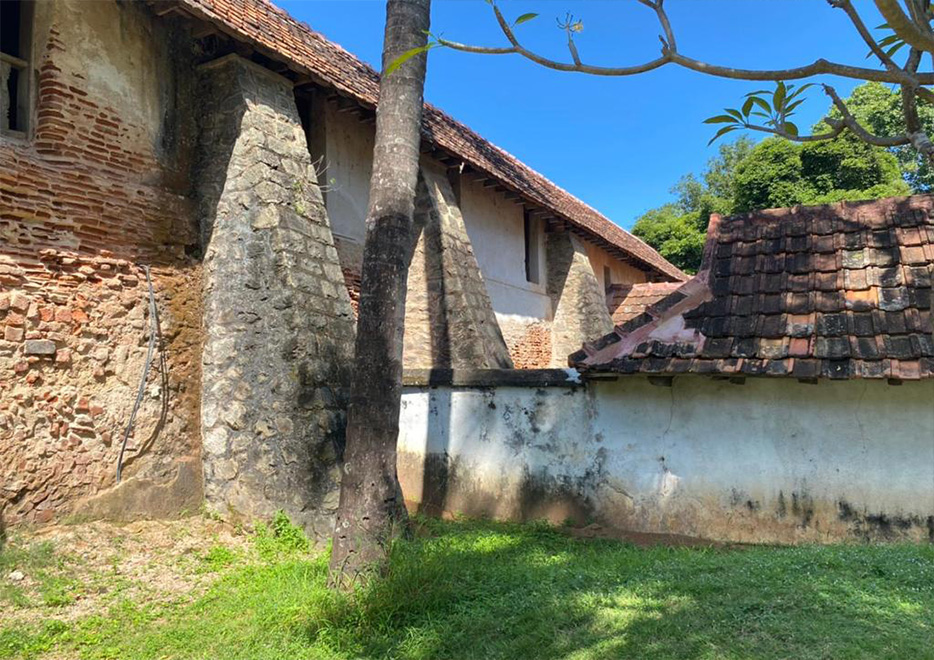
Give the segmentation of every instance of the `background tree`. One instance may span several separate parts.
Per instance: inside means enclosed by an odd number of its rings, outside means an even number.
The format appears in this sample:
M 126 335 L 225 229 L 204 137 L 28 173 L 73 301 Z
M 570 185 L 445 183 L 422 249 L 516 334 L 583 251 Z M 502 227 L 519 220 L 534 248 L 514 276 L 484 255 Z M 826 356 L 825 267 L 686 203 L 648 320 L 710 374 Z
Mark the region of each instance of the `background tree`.
M 414 249 L 413 222 L 415 193 L 418 174 L 421 120 L 426 64 L 425 48 L 429 26 L 430 0 L 388 0 L 373 163 L 366 226 L 360 300 L 341 489 L 330 564 L 330 584 L 346 588 L 366 578 L 367 574 L 385 562 L 392 538 L 404 528 L 407 518 L 396 469 L 396 447 L 402 387 L 402 342 L 407 275 Z
M 471 53 L 498 55 L 519 55 L 543 66 L 561 71 L 607 76 L 627 76 L 640 74 L 669 65 L 679 66 L 711 76 L 752 81 L 773 81 L 777 85 L 771 94 L 761 90 L 747 94 L 740 108 L 727 108 L 725 113 L 709 119 L 709 123 L 722 124 L 714 138 L 741 129 L 764 132 L 795 142 L 813 142 L 831 140 L 846 132 L 871 145 L 887 148 L 910 146 L 929 163 L 934 162 L 934 147 L 925 128 L 920 107 L 934 103 L 934 92 L 925 86 L 934 84 L 934 73 L 930 69 L 934 53 L 934 16 L 930 0 L 874 0 L 874 4 L 886 21 L 883 35 L 874 38 L 851 0 L 828 0 L 830 5 L 846 13 L 854 29 L 854 34 L 865 43 L 878 64 L 877 68 L 840 63 L 821 58 L 799 67 L 773 70 L 740 69 L 697 60 L 680 52 L 663 0 L 636 0 L 656 14 L 660 28 L 661 52 L 657 57 L 638 64 L 614 67 L 591 65 L 581 59 L 576 39 L 583 30 L 583 22 L 569 15 L 557 23 L 567 43 L 570 61 L 558 61 L 525 47 L 517 36 L 517 27 L 539 16 L 528 12 L 510 23 L 493 0 L 488 0 L 507 45 L 497 47 L 469 45 L 434 36 L 431 44 Z M 820 131 L 803 136 L 791 119 L 803 99 L 802 93 L 811 85 L 803 85 L 794 90 L 785 82 L 811 78 L 826 74 L 852 79 L 898 85 L 900 114 L 894 124 L 875 127 L 863 123 L 829 85 L 821 85 L 834 106 L 837 115 L 828 115 Z
M 735 142 L 720 145 L 720 154 L 708 162 L 707 169 L 699 178 L 692 174 L 684 176 L 672 189 L 677 198 L 675 202 L 650 210 L 637 220 L 632 232 L 648 243 L 674 264 L 689 272 L 695 272 L 699 265 L 710 214 L 715 212 L 726 215 L 760 209 L 805 204 L 819 204 L 847 200 L 873 199 L 908 194 L 913 190 L 907 182 L 917 171 L 917 153 L 906 164 L 911 170 L 902 170 L 896 153 L 864 143 L 846 132 L 832 140 L 797 144 L 775 137 L 767 138 L 758 144 L 744 136 Z

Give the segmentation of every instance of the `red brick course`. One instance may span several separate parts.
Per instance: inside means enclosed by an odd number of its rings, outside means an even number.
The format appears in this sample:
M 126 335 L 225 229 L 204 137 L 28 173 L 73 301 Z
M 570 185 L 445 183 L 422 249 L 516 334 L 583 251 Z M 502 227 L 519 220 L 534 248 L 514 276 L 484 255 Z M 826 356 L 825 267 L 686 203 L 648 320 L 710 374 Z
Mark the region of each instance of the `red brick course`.
M 196 452 L 200 337 L 200 284 L 197 267 L 185 255 L 185 245 L 195 242 L 190 204 L 183 194 L 162 183 L 168 178 L 165 165 L 156 157 L 149 132 L 123 119 L 112 104 L 134 100 L 94 98 L 87 90 L 86 73 L 70 70 L 60 32 L 53 27 L 39 63 L 34 135 L 30 140 L 0 138 L 0 437 L 0 511 L 7 522 L 25 521 L 46 522 L 69 511 L 78 500 L 113 484 L 118 444 L 138 387 L 148 337 L 147 291 L 140 264 L 152 264 L 167 358 L 168 388 L 154 367 L 134 436 L 130 438 L 126 474 L 170 475 L 174 459 Z

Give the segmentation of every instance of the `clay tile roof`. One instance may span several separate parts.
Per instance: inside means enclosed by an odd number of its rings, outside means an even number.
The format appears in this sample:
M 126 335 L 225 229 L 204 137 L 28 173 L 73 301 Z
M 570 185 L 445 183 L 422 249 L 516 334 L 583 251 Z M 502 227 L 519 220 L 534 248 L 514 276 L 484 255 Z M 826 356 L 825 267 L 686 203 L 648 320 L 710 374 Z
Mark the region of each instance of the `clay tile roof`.
M 177 0 L 176 6 L 199 19 L 208 21 L 236 40 L 248 43 L 270 58 L 284 61 L 323 84 L 367 107 L 375 107 L 378 96 L 379 75 L 376 71 L 345 50 L 265 0 Z M 669 280 L 684 281 L 686 275 L 658 254 L 655 250 L 502 149 L 492 144 L 464 125 L 427 103 L 423 117 L 423 134 L 430 142 L 460 158 L 474 168 L 495 178 L 502 184 L 534 203 L 540 205 L 584 232 L 609 243 Z
M 683 283 L 679 282 L 659 282 L 657 283 L 622 284 L 614 284 L 609 287 L 606 296 L 608 308 L 613 320 L 614 324 L 619 325 L 645 312 L 648 307 L 656 303 L 677 289 Z
M 934 196 L 921 196 L 788 209 L 775 209 L 711 221 L 701 272 L 667 296 L 570 357 L 569 362 L 581 370 L 672 374 L 687 372 L 734 376 L 752 375 L 789 376 L 804 379 L 890 378 L 902 380 L 934 377 L 934 323 L 932 319 L 932 281 L 934 277 Z

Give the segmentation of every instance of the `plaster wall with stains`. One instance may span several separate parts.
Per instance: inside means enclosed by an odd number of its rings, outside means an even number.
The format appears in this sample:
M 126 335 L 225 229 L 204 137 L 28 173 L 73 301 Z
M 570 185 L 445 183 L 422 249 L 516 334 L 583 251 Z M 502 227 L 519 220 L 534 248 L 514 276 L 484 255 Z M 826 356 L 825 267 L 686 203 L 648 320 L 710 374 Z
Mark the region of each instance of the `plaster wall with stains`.
M 788 543 L 878 540 L 934 541 L 934 381 L 907 382 L 900 386 L 865 381 L 823 382 L 812 386 L 789 380 L 748 379 L 743 386 L 701 377 L 676 377 L 670 387 L 655 386 L 641 376 L 566 388 L 410 389 L 404 394 L 399 447 L 399 471 L 407 501 L 414 508 L 437 514 L 446 511 L 516 520 L 543 518 L 599 523 L 626 530 L 687 535 L 727 542 Z

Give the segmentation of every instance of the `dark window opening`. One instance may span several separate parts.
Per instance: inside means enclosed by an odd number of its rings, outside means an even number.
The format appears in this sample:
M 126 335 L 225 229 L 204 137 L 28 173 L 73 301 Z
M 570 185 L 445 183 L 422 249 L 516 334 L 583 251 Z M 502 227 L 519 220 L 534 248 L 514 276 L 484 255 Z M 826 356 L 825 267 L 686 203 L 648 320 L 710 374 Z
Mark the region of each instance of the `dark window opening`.
M 526 280 L 531 283 L 540 284 L 540 235 L 538 223 L 526 211 L 524 214 L 524 255 Z
M 604 266 L 603 269 L 604 285 L 604 289 L 605 293 L 609 292 L 612 285 L 612 278 L 611 271 L 609 266 Z
M 29 63 L 32 9 L 31 3 L 24 0 L 0 0 L 0 132 L 6 133 L 25 134 L 29 112 Z

